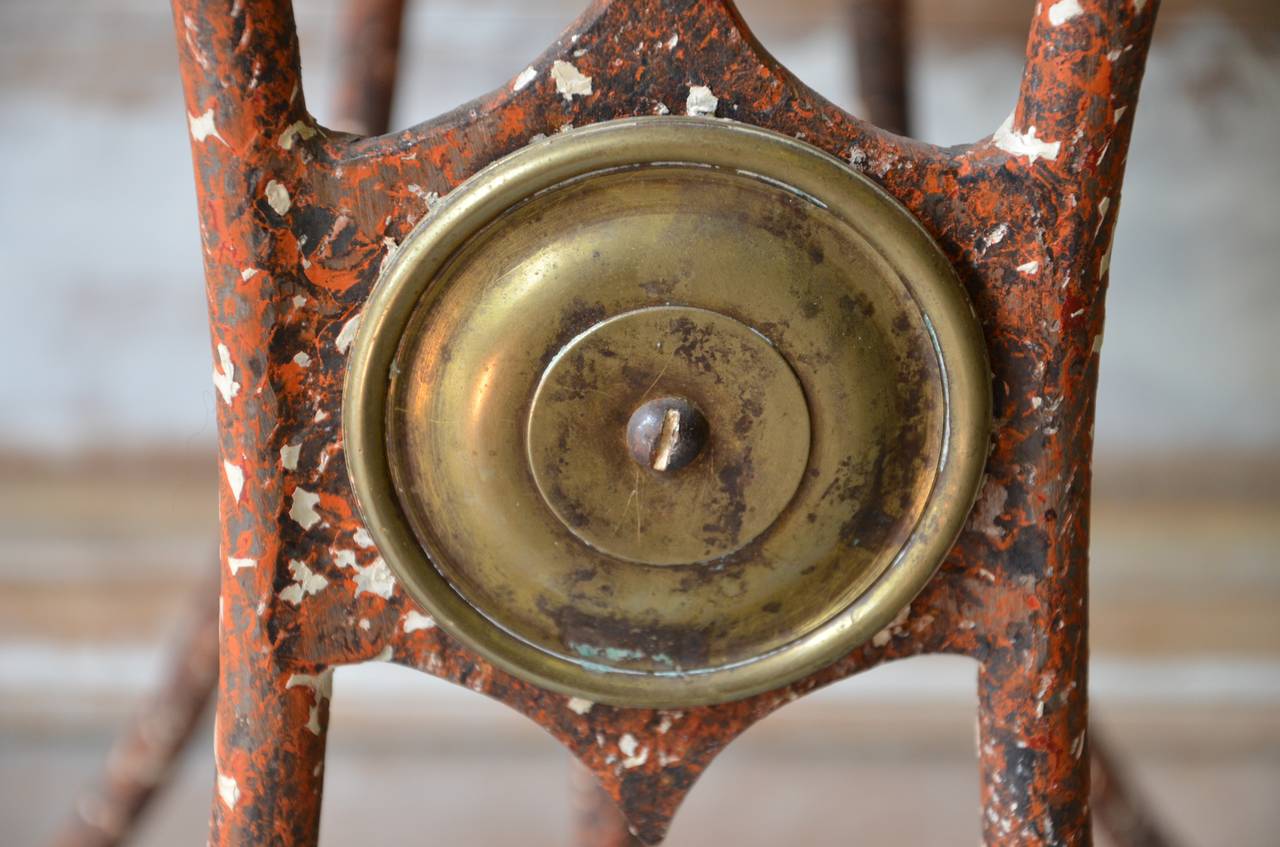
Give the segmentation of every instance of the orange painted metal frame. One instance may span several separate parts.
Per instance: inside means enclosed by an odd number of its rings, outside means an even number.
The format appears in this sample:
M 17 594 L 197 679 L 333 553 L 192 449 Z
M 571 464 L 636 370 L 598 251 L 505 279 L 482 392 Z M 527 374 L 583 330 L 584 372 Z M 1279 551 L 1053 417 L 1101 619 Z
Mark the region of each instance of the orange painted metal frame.
M 928 652 L 968 655 L 978 661 L 982 817 L 987 845 L 1090 843 L 1087 707 L 1087 546 L 1092 422 L 1108 261 L 1134 110 L 1158 0 L 1046 0 L 1035 8 L 1020 94 L 1010 119 L 991 138 L 945 150 L 888 133 L 845 113 L 801 84 L 756 42 L 729 0 L 599 0 L 513 82 L 448 114 L 399 133 L 366 139 L 325 130 L 306 111 L 289 0 L 173 0 L 187 115 L 193 147 L 210 311 L 223 483 L 220 494 L 223 568 L 213 845 L 311 845 L 317 836 L 332 667 L 377 659 L 410 665 L 503 701 L 543 726 L 594 772 L 644 842 L 660 841 L 680 801 L 717 753 L 752 723 L 800 695 L 884 661 Z M 692 86 L 707 86 L 718 100 L 716 114 L 796 136 L 850 163 L 903 202 L 944 247 L 968 290 L 986 333 L 994 380 L 996 431 L 985 484 L 969 523 L 943 569 L 897 623 L 845 659 L 801 682 L 738 702 L 674 711 L 589 707 L 514 679 L 464 651 L 420 614 L 394 584 L 359 522 L 345 473 L 339 413 L 346 347 L 383 260 L 435 201 L 483 166 L 544 133 L 632 114 L 684 113 Z M 549 72 L 559 59 L 592 80 L 590 94 L 561 94 Z

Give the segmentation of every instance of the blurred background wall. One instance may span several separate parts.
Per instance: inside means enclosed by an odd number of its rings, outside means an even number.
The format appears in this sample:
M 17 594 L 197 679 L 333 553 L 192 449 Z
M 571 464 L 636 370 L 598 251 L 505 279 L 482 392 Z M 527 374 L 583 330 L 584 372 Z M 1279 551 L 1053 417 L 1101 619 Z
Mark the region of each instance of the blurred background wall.
M 0 356 L 5 382 L 0 428 L 0 842 L 39 844 L 93 773 L 116 725 L 158 672 L 164 637 L 188 611 L 187 596 L 212 565 L 215 512 L 214 398 L 189 150 L 168 7 L 162 0 L 0 0 Z M 1128 758 L 1140 788 L 1186 844 L 1280 844 L 1280 388 L 1280 7 L 1272 0 L 1165 0 L 1137 119 L 1114 254 L 1097 423 L 1092 681 L 1098 726 Z M 973 747 L 973 665 L 932 657 L 880 669 L 801 702 L 762 723 L 712 768 L 677 819 L 669 844 L 838 844 L 851 818 L 867 844 L 974 844 L 979 830 Z M 335 846 L 363 837 L 483 845 L 563 843 L 569 811 L 565 756 L 530 723 L 481 698 L 398 668 L 370 666 L 339 671 L 322 842 Z M 453 107 L 510 79 L 580 12 L 581 0 L 411 0 L 394 120 L 398 128 Z M 913 7 L 915 135 L 954 145 L 990 134 L 1012 108 L 1031 3 L 1002 0 L 917 0 Z M 740 0 L 744 16 L 778 58 L 834 101 L 858 113 L 843 0 Z M 212 773 L 203 743 L 141 834 L 141 844 L 195 843 L 203 837 Z M 296 0 L 309 106 L 323 124 L 328 117 L 340 0 Z

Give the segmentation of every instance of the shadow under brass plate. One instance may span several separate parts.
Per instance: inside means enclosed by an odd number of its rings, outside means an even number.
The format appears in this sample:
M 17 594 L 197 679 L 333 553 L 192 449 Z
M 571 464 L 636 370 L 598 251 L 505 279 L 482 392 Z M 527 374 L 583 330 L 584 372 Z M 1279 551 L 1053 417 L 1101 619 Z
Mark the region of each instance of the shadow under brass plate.
M 645 118 L 600 124 L 532 144 L 480 172 L 451 194 L 404 242 L 367 304 L 353 349 L 344 400 L 345 443 L 352 480 L 370 532 L 403 586 L 451 634 L 492 662 L 534 683 L 591 700 L 625 705 L 674 706 L 727 700 L 783 685 L 839 658 L 887 624 L 928 580 L 952 544 L 972 503 L 985 457 L 989 428 L 989 382 L 982 337 L 968 302 L 943 255 L 910 215 L 867 179 L 800 141 L 732 122 L 677 118 Z

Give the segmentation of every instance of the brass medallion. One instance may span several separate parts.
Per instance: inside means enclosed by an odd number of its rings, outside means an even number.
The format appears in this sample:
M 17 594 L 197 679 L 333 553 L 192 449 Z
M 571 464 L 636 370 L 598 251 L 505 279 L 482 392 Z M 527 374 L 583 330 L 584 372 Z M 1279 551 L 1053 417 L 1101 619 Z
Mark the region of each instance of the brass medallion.
M 538 684 L 599 702 L 671 707 L 731 699 L 784 684 L 838 658 L 885 626 L 931 577 L 964 521 L 980 478 L 989 432 L 989 385 L 981 332 L 950 266 L 916 222 L 872 183 L 816 149 L 780 135 L 726 121 L 651 117 L 601 124 L 535 143 L 480 172 L 457 190 L 403 244 L 368 303 L 353 350 L 344 401 L 344 430 L 352 481 L 371 533 L 404 587 L 447 631 L 495 664 Z

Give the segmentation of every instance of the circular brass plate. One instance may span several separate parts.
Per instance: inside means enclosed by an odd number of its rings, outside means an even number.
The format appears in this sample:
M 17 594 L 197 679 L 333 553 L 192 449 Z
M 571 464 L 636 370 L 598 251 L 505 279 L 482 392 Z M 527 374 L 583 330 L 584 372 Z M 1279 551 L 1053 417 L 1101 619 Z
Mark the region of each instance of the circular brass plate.
M 806 401 L 798 379 L 774 346 L 743 323 L 718 313 L 689 307 L 661 306 L 636 310 L 602 321 L 565 346 L 547 368 L 534 395 L 527 433 L 528 462 L 543 499 L 576 537 L 600 551 L 616 558 L 652 565 L 692 564 L 730 555 L 758 537 L 772 523 L 795 494 L 809 459 L 810 425 Z M 689 400 L 707 419 L 709 442 L 692 464 L 670 474 L 657 473 L 637 465 L 624 440 L 632 412 L 659 391 Z
M 345 445 L 352 482 L 370 531 L 405 588 L 455 637 L 513 674 L 555 690 L 617 705 L 672 706 L 728 700 L 782 685 L 833 661 L 878 631 L 922 588 L 949 549 L 971 505 L 983 466 L 989 430 L 989 381 L 981 332 L 949 264 L 917 223 L 880 189 L 833 158 L 792 139 L 732 122 L 648 117 L 597 125 L 538 142 L 483 170 L 457 190 L 401 246 L 366 307 L 353 349 L 344 400 Z M 662 470 L 639 463 L 626 437 L 634 411 L 657 398 L 670 398 L 662 409 L 696 409 L 705 428 L 692 458 Z M 680 420 L 673 412 L 663 431 L 677 439 Z

